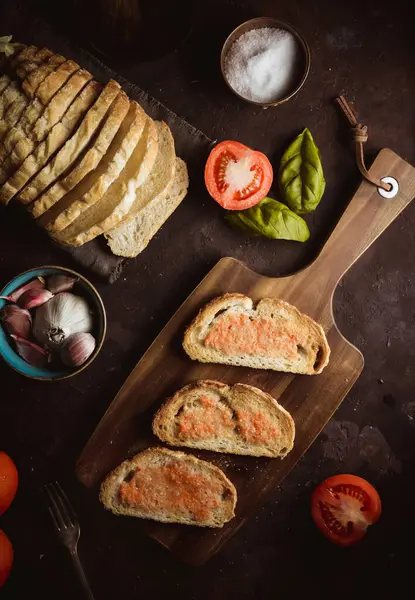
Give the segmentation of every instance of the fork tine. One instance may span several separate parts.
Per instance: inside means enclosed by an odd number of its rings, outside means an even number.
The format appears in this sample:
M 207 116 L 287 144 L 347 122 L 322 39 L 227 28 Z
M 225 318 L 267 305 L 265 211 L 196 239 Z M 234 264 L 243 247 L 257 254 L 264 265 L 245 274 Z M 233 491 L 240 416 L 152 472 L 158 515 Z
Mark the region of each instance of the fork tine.
M 59 508 L 49 487 L 49 485 L 45 485 L 43 489 L 45 495 L 47 500 L 48 508 L 49 512 L 51 515 L 55 526 L 58 531 L 60 531 L 66 527 L 61 514 Z
M 64 500 L 61 495 L 60 491 L 63 492 L 62 488 L 58 487 L 59 484 L 55 481 L 50 483 L 50 488 L 56 504 L 63 520 L 66 528 L 71 527 L 73 524 L 66 505 Z M 70 502 L 66 499 L 68 503 Z
M 59 482 L 55 482 L 55 484 L 63 503 L 66 507 L 66 510 L 71 523 L 73 526 L 77 525 L 77 518 L 74 510 L 65 492 L 62 488 Z

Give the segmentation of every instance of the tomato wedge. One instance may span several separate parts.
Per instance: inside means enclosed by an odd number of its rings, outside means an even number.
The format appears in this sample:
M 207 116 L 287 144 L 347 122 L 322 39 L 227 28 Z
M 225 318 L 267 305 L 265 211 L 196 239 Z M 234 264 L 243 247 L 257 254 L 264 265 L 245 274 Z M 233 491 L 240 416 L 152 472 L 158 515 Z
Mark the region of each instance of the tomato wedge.
M 12 545 L 10 541 L 2 530 L 0 530 L 0 588 L 2 588 L 8 577 L 12 568 L 14 555 Z
M 220 143 L 211 151 L 205 169 L 205 184 L 210 195 L 224 208 L 230 210 L 244 210 L 257 204 L 267 195 L 273 181 L 273 170 L 270 162 L 264 154 L 235 141 L 225 141 Z
M 15 464 L 9 456 L 3 452 L 0 452 L 0 516 L 4 513 L 10 505 L 14 498 L 17 490 L 18 482 L 18 473 Z
M 379 495 L 373 486 L 365 480 L 357 476 L 346 474 L 330 477 L 319 485 L 313 493 L 311 503 L 312 516 L 319 529 L 333 542 L 341 546 L 349 546 L 360 540 L 365 534 L 368 526 L 376 522 L 381 515 L 381 501 Z

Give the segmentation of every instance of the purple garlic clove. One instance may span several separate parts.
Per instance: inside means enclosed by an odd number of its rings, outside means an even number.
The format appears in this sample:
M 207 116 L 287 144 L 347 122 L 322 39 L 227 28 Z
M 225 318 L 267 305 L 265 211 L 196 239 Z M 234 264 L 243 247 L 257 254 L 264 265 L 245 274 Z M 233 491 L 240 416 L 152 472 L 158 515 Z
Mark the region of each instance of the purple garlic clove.
M 79 367 L 86 362 L 89 357 L 91 356 L 95 349 L 96 343 L 95 338 L 89 333 L 80 332 L 72 335 L 65 341 L 61 349 L 61 359 L 64 364 L 71 367 Z
M 11 335 L 15 343 L 17 353 L 27 362 L 33 366 L 38 367 L 42 367 L 46 366 L 51 359 L 51 354 L 39 346 L 25 339 L 15 335 Z
M 32 280 L 28 283 L 14 291 L 8 296 L 1 297 L 2 299 L 6 299 L 10 302 L 16 303 L 19 298 L 28 290 L 35 289 L 39 290 L 45 288 L 45 280 L 41 277 L 37 277 L 36 279 Z
M 0 319 L 5 330 L 10 334 L 16 335 L 21 338 L 27 338 L 30 334 L 32 323 L 31 315 L 28 310 L 21 308 L 13 303 L 4 307 L 0 313 Z
M 75 284 L 79 280 L 76 278 L 64 275 L 54 275 L 49 277 L 47 281 L 47 288 L 54 294 L 56 294 L 72 290 Z
M 18 301 L 18 305 L 23 308 L 29 310 L 37 307 L 45 303 L 52 298 L 53 298 L 53 294 L 49 290 L 45 289 L 38 289 L 30 289 L 26 291 L 19 297 Z

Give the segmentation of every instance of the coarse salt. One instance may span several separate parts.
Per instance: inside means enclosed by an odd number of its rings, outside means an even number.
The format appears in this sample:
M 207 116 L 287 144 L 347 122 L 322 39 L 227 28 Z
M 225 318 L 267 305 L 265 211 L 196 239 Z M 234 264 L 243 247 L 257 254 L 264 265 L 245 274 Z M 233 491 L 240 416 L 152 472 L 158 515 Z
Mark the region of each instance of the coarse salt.
M 232 45 L 225 59 L 225 76 L 230 85 L 235 91 L 246 99 L 258 102 L 273 102 L 283 97 L 293 90 L 296 83 L 297 69 L 299 54 L 299 46 L 294 36 L 288 31 L 276 28 L 261 28 L 249 31 L 238 38 Z

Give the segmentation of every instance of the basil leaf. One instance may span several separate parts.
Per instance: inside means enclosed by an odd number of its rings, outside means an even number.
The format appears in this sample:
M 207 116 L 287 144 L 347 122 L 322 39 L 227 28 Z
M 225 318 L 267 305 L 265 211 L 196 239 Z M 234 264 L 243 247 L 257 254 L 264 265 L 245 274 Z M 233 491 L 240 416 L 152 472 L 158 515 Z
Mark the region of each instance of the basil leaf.
M 242 211 L 233 211 L 226 215 L 226 219 L 233 227 L 253 236 L 261 236 L 273 239 L 282 239 L 303 242 L 308 240 L 310 233 L 306 222 L 300 217 L 279 201 L 266 197 L 259 203 L 253 207 Z
M 310 131 L 306 128 L 289 146 L 283 155 L 280 166 L 279 175 L 279 182 L 282 199 L 291 209 L 298 214 L 307 213 L 314 211 L 322 198 L 325 188 L 325 180 L 318 148 L 315 144 Z
M 10 36 L 6 36 L 0 37 L 0 53 L 5 53 L 7 57 L 8 56 L 11 56 L 15 51 L 13 44 L 11 42 L 12 38 L 11 34 Z

